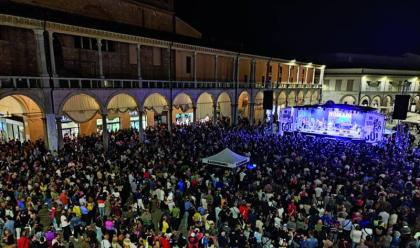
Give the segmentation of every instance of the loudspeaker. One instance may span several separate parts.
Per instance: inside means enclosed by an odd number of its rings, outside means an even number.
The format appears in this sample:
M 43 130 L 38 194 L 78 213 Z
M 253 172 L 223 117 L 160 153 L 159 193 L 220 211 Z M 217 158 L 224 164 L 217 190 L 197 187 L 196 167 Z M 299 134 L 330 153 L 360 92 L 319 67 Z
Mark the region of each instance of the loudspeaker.
M 273 107 L 273 91 L 271 90 L 266 90 L 265 92 L 264 90 L 263 103 L 263 109 L 267 110 L 268 109 L 272 109 Z
M 406 119 L 410 96 L 408 95 L 396 95 L 394 105 L 394 109 L 392 117 L 393 119 L 404 120 Z

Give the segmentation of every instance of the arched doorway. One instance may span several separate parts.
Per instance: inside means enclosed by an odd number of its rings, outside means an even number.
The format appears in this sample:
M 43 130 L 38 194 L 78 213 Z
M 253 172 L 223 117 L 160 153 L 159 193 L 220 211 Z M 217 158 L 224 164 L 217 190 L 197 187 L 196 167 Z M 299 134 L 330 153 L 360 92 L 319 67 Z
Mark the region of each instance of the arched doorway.
M 135 98 L 125 93 L 121 93 L 116 95 L 111 98 L 107 105 L 107 113 L 108 111 L 107 121 L 108 131 L 116 131 L 114 130 L 133 128 L 139 130 L 140 127 L 140 123 L 142 123 L 144 129 L 146 125 L 146 118 L 141 118 L 144 120 L 140 121 L 139 112 L 138 114 L 139 108 Z
M 383 105 L 386 109 L 385 111 L 386 113 L 390 113 L 392 110 L 392 106 L 393 102 L 392 101 L 392 97 L 388 95 L 384 97 L 384 100 Z
M 303 91 L 299 91 L 297 98 L 297 105 L 299 106 L 304 105 L 304 93 Z
M 356 99 L 355 97 L 351 95 L 346 95 L 348 96 L 344 96 L 341 100 L 342 105 L 343 104 L 354 105 L 356 103 Z
M 311 96 L 310 104 L 318 104 L 319 102 L 319 93 L 316 89 L 315 92 L 314 90 Z
M 28 140 L 35 141 L 40 139 L 45 140 L 45 125 L 43 121 L 44 113 L 40 106 L 32 98 L 22 95 L 11 95 L 0 99 L 0 142 L 12 140 L 17 140 L 24 141 Z
M 159 124 L 168 124 L 168 104 L 165 98 L 165 97 L 158 93 L 153 93 L 146 98 L 144 104 L 143 104 L 147 122 L 147 126 L 153 126 Z
M 184 93 L 180 93 L 174 98 L 173 103 L 172 122 L 178 124 L 176 125 L 186 124 L 190 124 L 194 122 L 195 120 L 195 116 L 193 116 L 193 104 L 190 96 Z
M 255 98 L 254 111 L 254 115 L 255 123 L 262 122 L 264 121 L 264 116 L 263 101 L 264 95 L 262 91 L 260 91 L 256 94 Z
M 245 91 L 244 91 L 239 95 L 238 102 L 238 114 L 240 118 L 248 118 L 249 112 L 249 94 Z
M 373 98 L 371 103 L 372 107 L 376 108 L 380 108 L 381 106 L 381 98 L 380 96 L 377 96 L 373 97 Z
M 279 94 L 278 98 L 277 99 L 278 113 L 280 113 L 281 109 L 285 108 L 286 106 L 287 98 L 286 93 L 285 91 L 281 91 Z
M 287 101 L 287 106 L 292 107 L 296 105 L 296 96 L 294 91 L 291 91 L 288 96 Z
M 415 108 L 416 112 L 420 112 L 420 95 L 416 95 L 418 96 L 415 96 L 414 100 L 415 104 Z
M 311 104 L 311 98 L 312 94 L 310 90 L 308 90 L 305 95 L 304 100 L 304 104 Z
M 231 116 L 231 99 L 228 93 L 224 92 L 223 92 L 218 96 L 217 103 L 217 113 L 218 119 L 226 119 L 230 120 Z
M 200 121 L 209 121 L 213 119 L 214 112 L 213 101 L 212 97 L 209 93 L 205 92 L 201 94 L 197 100 L 197 111 L 196 109 L 197 116 L 197 120 Z
M 72 96 L 66 100 L 63 106 L 62 111 L 64 115 L 62 119 L 62 123 L 61 125 L 62 129 L 63 137 L 67 137 L 71 138 L 73 137 L 90 135 L 98 132 L 102 130 L 102 116 L 100 115 L 100 111 L 101 107 L 97 100 L 93 97 L 89 95 L 85 94 L 78 94 Z
M 365 106 L 369 106 L 370 100 L 371 99 L 367 96 L 363 96 L 360 100 L 360 105 Z

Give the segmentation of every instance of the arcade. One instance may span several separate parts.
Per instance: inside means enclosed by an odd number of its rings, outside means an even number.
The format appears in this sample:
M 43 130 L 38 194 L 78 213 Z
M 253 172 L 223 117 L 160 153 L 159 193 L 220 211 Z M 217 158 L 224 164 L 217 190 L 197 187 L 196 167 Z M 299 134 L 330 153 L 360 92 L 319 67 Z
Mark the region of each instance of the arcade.
M 376 109 L 368 107 L 342 104 L 327 103 L 323 105 L 312 105 L 292 107 L 282 110 L 279 121 L 281 133 L 288 132 L 299 132 L 308 134 L 346 138 L 353 140 L 365 141 L 371 143 L 376 143 L 381 141 L 383 137 L 385 121 L 384 116 L 378 113 Z

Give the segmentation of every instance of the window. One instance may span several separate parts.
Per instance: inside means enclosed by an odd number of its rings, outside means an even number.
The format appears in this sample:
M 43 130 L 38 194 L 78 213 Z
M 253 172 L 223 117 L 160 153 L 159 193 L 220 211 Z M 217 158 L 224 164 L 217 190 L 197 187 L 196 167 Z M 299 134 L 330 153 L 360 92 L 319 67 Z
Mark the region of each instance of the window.
M 87 37 L 82 37 L 82 48 L 85 49 L 91 49 L 91 39 Z
M 153 47 L 153 65 L 156 66 L 160 66 L 161 64 L 161 59 L 162 61 L 161 54 L 161 48 L 157 47 Z
M 336 80 L 335 89 L 335 91 L 341 91 L 342 80 Z
M 137 63 L 137 46 L 133 44 L 130 44 L 129 47 L 129 63 L 132 65 L 136 65 Z
M 347 80 L 347 86 L 346 90 L 349 91 L 353 91 L 354 80 Z
M 192 67 L 192 58 L 191 56 L 187 56 L 186 59 L 186 73 L 189 74 L 191 73 Z
M 325 86 L 327 86 L 328 88 L 330 80 L 328 79 L 324 79 L 324 82 L 323 82 Z
M 272 73 L 272 65 L 270 65 L 269 68 L 269 73 Z
M 81 45 L 81 37 L 77 36 L 72 37 L 74 38 L 74 47 L 79 49 L 82 48 Z

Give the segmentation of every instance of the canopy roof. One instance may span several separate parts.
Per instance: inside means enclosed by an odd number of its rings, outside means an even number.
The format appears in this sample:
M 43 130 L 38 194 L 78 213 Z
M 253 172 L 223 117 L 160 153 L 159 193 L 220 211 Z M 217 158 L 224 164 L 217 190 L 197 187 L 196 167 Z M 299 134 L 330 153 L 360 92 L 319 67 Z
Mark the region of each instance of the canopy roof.
M 226 147 L 224 150 L 214 155 L 202 159 L 202 162 L 208 164 L 224 167 L 231 168 L 235 168 L 238 166 L 248 163 L 250 160 L 250 158 L 245 156 L 241 156 L 241 155 L 235 153 Z

